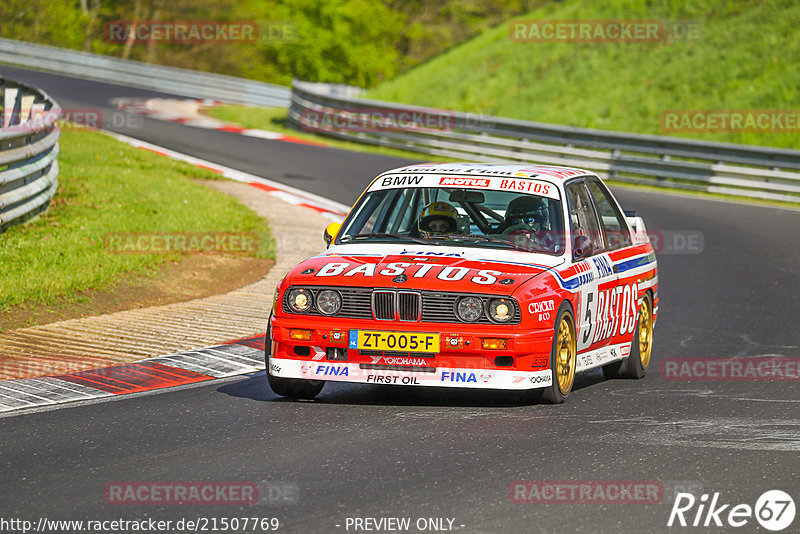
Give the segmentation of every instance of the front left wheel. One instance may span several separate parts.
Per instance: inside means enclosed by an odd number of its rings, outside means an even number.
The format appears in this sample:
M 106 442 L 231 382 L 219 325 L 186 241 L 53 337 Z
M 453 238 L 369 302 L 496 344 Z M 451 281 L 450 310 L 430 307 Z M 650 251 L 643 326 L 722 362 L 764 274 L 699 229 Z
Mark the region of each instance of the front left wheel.
M 273 392 L 281 396 L 300 399 L 313 399 L 319 394 L 325 385 L 325 381 L 284 378 L 272 375 L 269 360 L 272 346 L 271 337 L 271 323 L 272 315 L 270 318 L 265 338 L 265 355 L 266 371 L 268 383 Z

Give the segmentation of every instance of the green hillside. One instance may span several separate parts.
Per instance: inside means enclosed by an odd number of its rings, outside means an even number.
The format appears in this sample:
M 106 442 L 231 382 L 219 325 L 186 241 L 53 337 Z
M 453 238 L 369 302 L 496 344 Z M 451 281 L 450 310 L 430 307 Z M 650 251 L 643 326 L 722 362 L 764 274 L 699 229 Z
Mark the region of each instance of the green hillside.
M 700 24 L 700 38 L 643 43 L 515 42 L 509 36 L 509 24 L 501 25 L 374 89 L 369 96 L 373 98 L 544 122 L 613 130 L 663 134 L 660 121 L 663 110 L 690 109 L 774 109 L 800 111 L 800 4 L 794 0 L 611 0 L 600 2 L 589 0 L 573 0 L 549 4 L 517 19 L 597 20 L 602 19 L 682 21 L 690 20 Z M 710 140 L 796 148 L 800 148 L 799 131 L 787 132 L 673 133 L 669 134 Z
M 552 0 L 169 0 L 1 0 L 0 5 L 0 37 L 28 41 L 154 63 L 226 74 L 287 85 L 295 78 L 311 81 L 342 83 L 370 87 L 479 34 L 486 29 Z M 246 24 L 250 35 L 259 34 L 256 40 L 209 40 L 168 42 L 166 26 L 156 33 L 163 37 L 129 41 L 119 36 L 127 35 L 132 23 L 140 23 L 139 33 L 150 36 L 150 23 L 160 24 L 180 21 L 198 21 Z

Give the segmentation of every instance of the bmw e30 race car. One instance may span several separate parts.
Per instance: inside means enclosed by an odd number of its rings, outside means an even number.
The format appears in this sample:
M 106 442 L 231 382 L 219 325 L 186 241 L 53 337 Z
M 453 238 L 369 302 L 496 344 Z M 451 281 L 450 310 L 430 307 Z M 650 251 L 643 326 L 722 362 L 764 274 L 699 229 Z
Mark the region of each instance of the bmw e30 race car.
M 416 164 L 382 173 L 370 184 L 341 224 L 331 223 L 324 232 L 328 250 L 299 264 L 277 285 L 268 332 L 267 379 L 274 392 L 287 397 L 314 398 L 328 380 L 376 384 L 527 390 L 538 390 L 548 402 L 562 403 L 570 393 L 576 373 L 601 366 L 606 377 L 643 378 L 651 359 L 653 330 L 658 310 L 658 280 L 656 258 L 640 217 L 626 216 L 603 182 L 594 173 L 574 168 L 531 165 L 456 164 Z

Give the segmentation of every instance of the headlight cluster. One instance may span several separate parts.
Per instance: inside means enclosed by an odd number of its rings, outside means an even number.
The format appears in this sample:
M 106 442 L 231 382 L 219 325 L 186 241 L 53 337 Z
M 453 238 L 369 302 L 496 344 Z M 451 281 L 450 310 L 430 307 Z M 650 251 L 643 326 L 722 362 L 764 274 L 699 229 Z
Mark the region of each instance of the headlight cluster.
M 341 309 L 342 303 L 342 299 L 341 295 L 338 291 L 330 289 L 319 291 L 315 298 L 311 290 L 304 288 L 294 288 L 289 291 L 287 298 L 287 303 L 290 309 L 296 313 L 306 313 L 315 308 L 321 313 L 325 315 L 334 315 Z
M 303 288 L 296 288 L 289 291 L 288 302 L 290 308 L 297 313 L 304 313 L 310 310 L 313 305 L 313 295 L 311 291 Z
M 341 295 L 338 291 L 327 289 L 319 292 L 317 296 L 317 309 L 322 313 L 326 315 L 334 315 L 341 309 L 342 303 L 342 299 Z
M 481 299 L 477 297 L 473 297 L 463 297 L 458 300 L 457 307 L 457 314 L 462 321 L 469 322 L 474 322 L 480 319 L 483 314 L 483 303 Z
M 515 307 L 513 303 L 510 299 L 502 298 L 491 298 L 485 303 L 481 298 L 472 296 L 466 296 L 458 299 L 456 306 L 456 313 L 459 319 L 466 322 L 475 322 L 482 318 L 486 314 L 490 320 L 496 323 L 507 323 L 513 318 Z
M 514 312 L 514 305 L 509 299 L 501 298 L 496 298 L 489 301 L 487 309 L 490 319 L 499 323 L 506 323 L 512 319 Z

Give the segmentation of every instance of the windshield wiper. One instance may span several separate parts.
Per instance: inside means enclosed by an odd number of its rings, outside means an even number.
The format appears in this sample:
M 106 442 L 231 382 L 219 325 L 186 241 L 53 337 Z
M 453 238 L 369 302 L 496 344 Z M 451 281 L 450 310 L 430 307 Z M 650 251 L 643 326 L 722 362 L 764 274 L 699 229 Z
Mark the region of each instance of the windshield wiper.
M 353 240 L 367 239 L 372 238 L 390 238 L 409 241 L 429 245 L 430 241 L 421 238 L 397 234 L 375 232 L 377 233 L 369 233 L 346 236 L 342 237 L 341 242 L 347 242 Z

